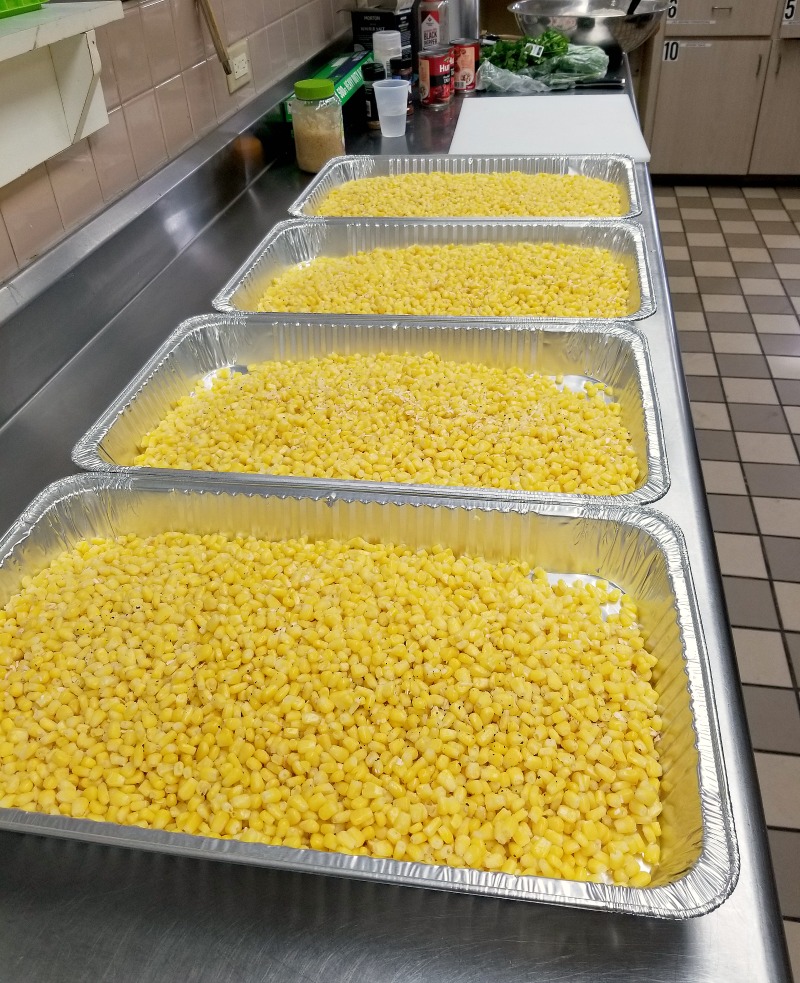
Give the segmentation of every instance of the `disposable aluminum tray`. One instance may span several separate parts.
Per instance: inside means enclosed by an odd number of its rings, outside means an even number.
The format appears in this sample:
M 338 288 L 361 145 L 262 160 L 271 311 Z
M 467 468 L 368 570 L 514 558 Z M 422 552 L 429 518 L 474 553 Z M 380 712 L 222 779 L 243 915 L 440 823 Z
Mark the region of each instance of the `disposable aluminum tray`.
M 604 382 L 619 401 L 642 470 L 637 488 L 620 496 L 594 496 L 559 493 L 520 492 L 487 488 L 327 479 L 275 478 L 275 482 L 299 485 L 311 491 L 322 488 L 363 489 L 391 494 L 440 495 L 450 499 L 534 500 L 576 505 L 598 503 L 634 505 L 654 501 L 666 493 L 669 482 L 661 422 L 646 344 L 642 336 L 630 326 L 583 324 L 568 329 L 524 322 L 516 326 L 459 322 L 458 326 L 388 321 L 357 323 L 345 319 L 325 321 L 296 318 L 274 319 L 259 315 L 205 315 L 182 323 L 73 449 L 73 462 L 85 470 L 152 471 L 132 464 L 142 436 L 155 428 L 178 399 L 193 391 L 203 379 L 227 366 L 243 367 L 260 361 L 322 357 L 330 354 L 436 352 L 446 359 L 474 362 Z M 260 480 L 260 476 L 227 474 L 227 479 Z
M 346 222 L 333 219 L 308 218 L 289 220 L 276 224 L 213 301 L 214 308 L 222 312 L 254 311 L 271 280 L 291 267 L 307 263 L 318 257 L 340 257 L 380 248 L 401 248 L 418 244 L 431 245 L 492 243 L 549 242 L 606 248 L 628 268 L 632 286 L 628 312 L 623 319 L 644 319 L 655 312 L 655 303 L 646 255 L 643 230 L 637 223 L 617 221 L 570 221 L 438 220 L 351 219 Z M 541 318 L 528 320 L 572 323 L 574 318 Z M 480 318 L 491 323 L 496 318 Z
M 623 205 L 623 211 L 619 218 L 631 218 L 641 213 L 641 205 L 635 175 L 634 163 L 631 157 L 600 155 L 565 156 L 421 155 L 391 156 L 364 156 L 354 155 L 334 158 L 325 166 L 289 208 L 289 213 L 296 217 L 316 216 L 325 198 L 331 190 L 351 181 L 364 178 L 428 173 L 467 174 L 521 172 L 525 174 L 549 173 L 561 175 L 576 174 L 608 181 L 618 187 Z
M 145 536 L 168 530 L 235 535 L 244 531 L 266 539 L 363 537 L 372 541 L 401 542 L 415 548 L 438 545 L 500 561 L 518 557 L 552 572 L 604 578 L 631 594 L 639 604 L 639 622 L 657 659 L 655 682 L 660 692 L 663 730 L 659 748 L 663 767 L 662 858 L 647 889 L 461 869 L 239 842 L 0 808 L 0 827 L 21 832 L 66 837 L 162 852 L 430 888 L 668 918 L 702 915 L 720 904 L 732 890 L 738 875 L 739 863 L 708 663 L 681 531 L 653 511 L 602 507 L 575 509 L 543 505 L 458 505 L 429 499 L 413 504 L 393 496 L 306 494 L 297 489 L 218 484 L 201 477 L 174 484 L 160 477 L 107 475 L 72 476 L 49 486 L 0 541 L 0 605 L 5 604 L 24 576 L 41 569 L 55 555 L 87 537 L 131 533 Z

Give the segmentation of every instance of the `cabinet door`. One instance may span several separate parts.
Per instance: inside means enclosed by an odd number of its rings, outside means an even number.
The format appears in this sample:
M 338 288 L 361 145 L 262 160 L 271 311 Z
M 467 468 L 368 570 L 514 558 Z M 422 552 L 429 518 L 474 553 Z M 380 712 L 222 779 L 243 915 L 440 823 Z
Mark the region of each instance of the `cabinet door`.
M 663 44 L 661 70 L 654 119 L 651 168 L 656 173 L 692 174 L 747 174 L 749 166 L 770 46 L 767 40 L 666 40 Z
M 778 0 L 670 0 L 666 17 L 666 36 L 728 36 L 771 35 L 776 16 Z
M 800 65 L 800 40 L 779 40 L 773 42 L 755 138 L 750 169 L 751 174 L 800 174 Z

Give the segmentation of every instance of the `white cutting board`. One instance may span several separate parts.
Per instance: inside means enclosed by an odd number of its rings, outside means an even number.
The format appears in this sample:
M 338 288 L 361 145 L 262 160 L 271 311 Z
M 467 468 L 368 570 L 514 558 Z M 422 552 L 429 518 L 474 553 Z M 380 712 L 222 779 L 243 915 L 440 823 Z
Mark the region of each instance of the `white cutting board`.
M 614 154 L 628 155 L 639 161 L 649 162 L 650 153 L 645 142 L 628 96 L 622 93 L 599 94 L 542 95 L 465 99 L 459 117 L 449 152 L 453 154 L 543 154 L 547 155 Z

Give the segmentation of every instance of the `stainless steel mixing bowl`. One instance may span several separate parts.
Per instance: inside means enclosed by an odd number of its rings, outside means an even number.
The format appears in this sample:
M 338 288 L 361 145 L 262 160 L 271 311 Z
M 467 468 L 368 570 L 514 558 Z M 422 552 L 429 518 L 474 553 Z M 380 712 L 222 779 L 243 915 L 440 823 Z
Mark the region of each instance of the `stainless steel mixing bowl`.
M 554 29 L 567 36 L 574 45 L 594 45 L 607 49 L 616 46 L 624 52 L 635 50 L 656 32 L 668 6 L 668 0 L 642 0 L 633 16 L 626 16 L 629 0 L 518 0 L 507 7 L 515 16 L 520 29 L 524 35 L 535 37 L 549 29 Z

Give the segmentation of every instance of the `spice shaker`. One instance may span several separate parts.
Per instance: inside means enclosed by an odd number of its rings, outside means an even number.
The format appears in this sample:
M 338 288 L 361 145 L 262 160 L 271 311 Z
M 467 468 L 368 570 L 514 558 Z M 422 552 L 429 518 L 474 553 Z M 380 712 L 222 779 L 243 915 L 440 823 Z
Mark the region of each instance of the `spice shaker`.
M 317 173 L 329 159 L 345 153 L 344 129 L 341 105 L 334 93 L 334 83 L 329 79 L 307 79 L 294 83 L 294 95 L 289 105 L 293 125 L 297 162 L 300 170 Z
M 411 87 L 413 83 L 413 65 L 411 57 L 399 56 L 401 57 L 393 57 L 390 61 L 390 67 L 391 77 L 395 79 L 400 79 L 409 82 L 409 88 L 407 112 L 407 116 L 413 115 L 413 104 L 412 100 Z
M 373 83 L 378 80 L 386 79 L 386 73 L 382 64 L 374 62 L 365 62 L 362 67 L 362 75 L 364 84 L 367 126 L 371 129 L 380 129 L 380 125 Z

